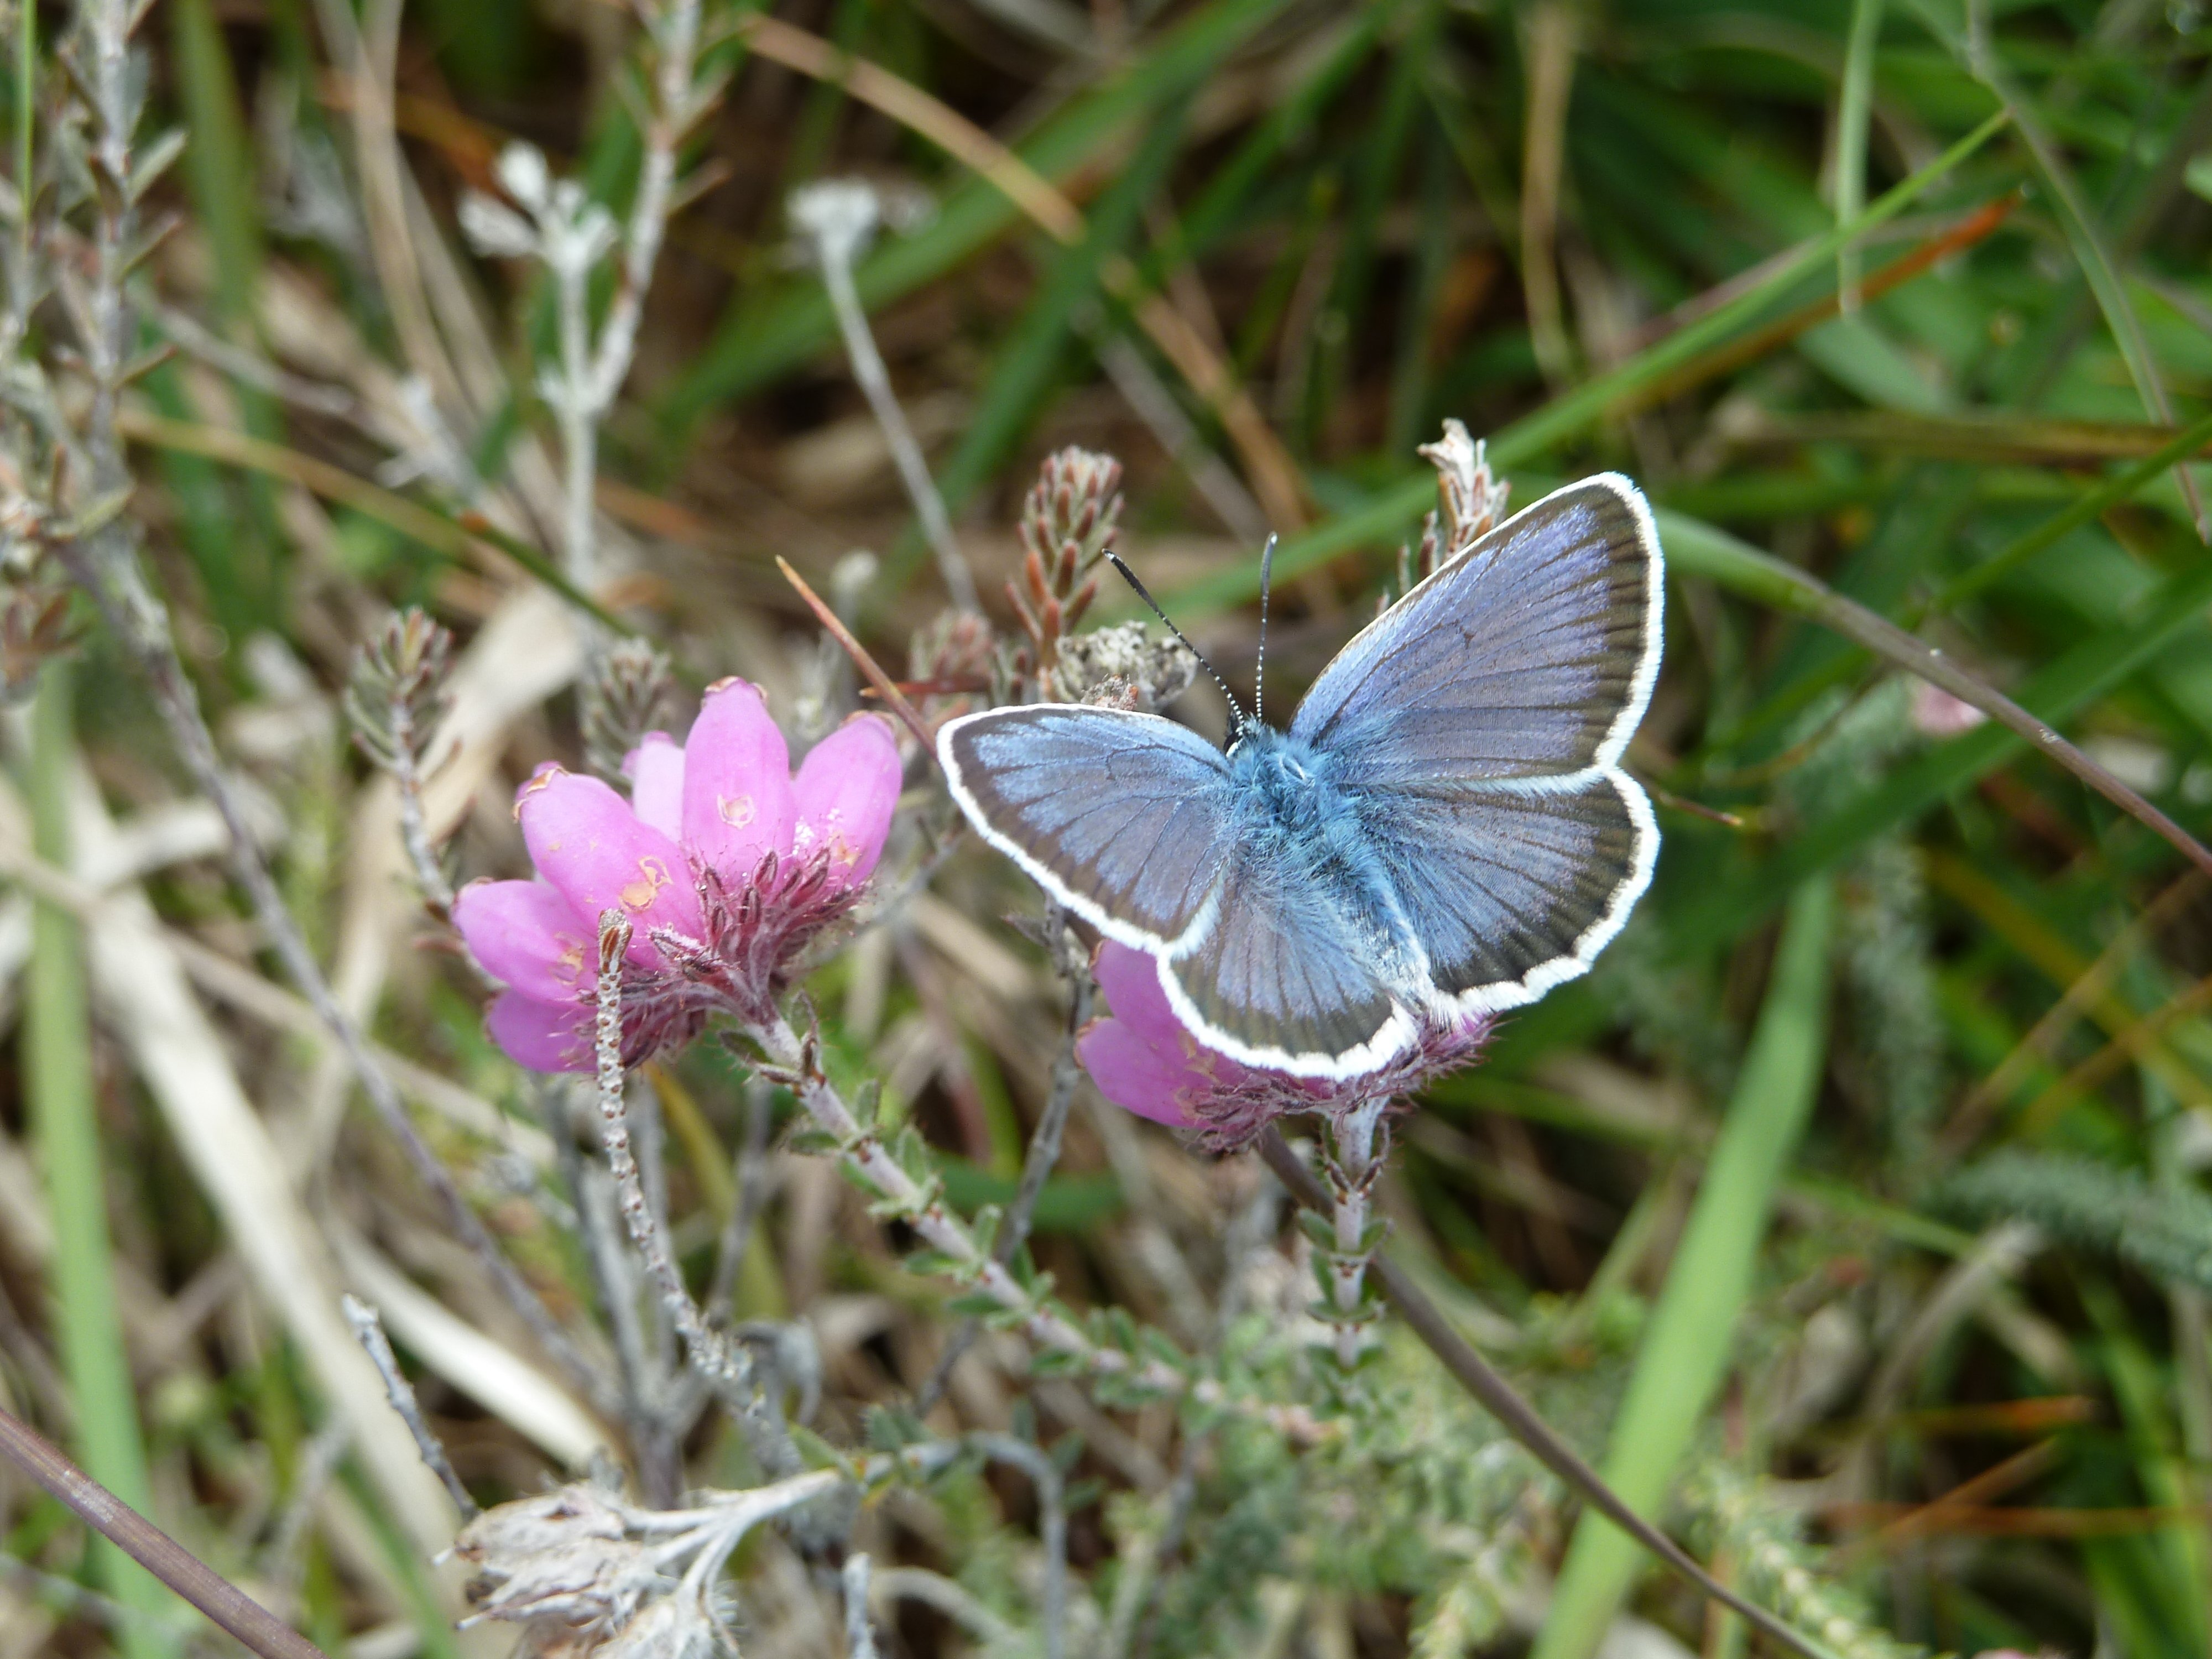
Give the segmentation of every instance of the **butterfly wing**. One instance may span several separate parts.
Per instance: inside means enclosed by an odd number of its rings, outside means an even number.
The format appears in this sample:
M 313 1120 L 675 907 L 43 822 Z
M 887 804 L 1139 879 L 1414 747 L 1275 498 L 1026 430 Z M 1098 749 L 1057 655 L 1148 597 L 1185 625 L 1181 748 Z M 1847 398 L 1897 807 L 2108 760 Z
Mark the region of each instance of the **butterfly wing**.
M 1218 750 L 1188 729 L 1159 717 L 1083 706 L 1033 705 L 964 716 L 942 731 L 938 746 L 954 797 L 981 834 L 1064 904 L 1108 935 L 1152 955 L 1176 1014 L 1206 1045 L 1243 1062 L 1313 1075 L 1345 1075 L 1370 1068 L 1404 1044 L 1413 1027 L 1370 967 L 1376 950 L 1306 850 L 1270 830 Z
M 1372 1070 L 1403 1048 L 1416 1032 L 1414 1024 L 1377 969 L 1392 948 L 1382 928 L 1360 914 L 1346 883 L 1332 879 L 1313 851 L 1263 827 L 1255 820 L 1233 839 L 1217 902 L 1161 963 L 1161 981 L 1179 1018 L 1208 1045 L 1245 1064 L 1307 1076 L 1346 1077 Z
M 1328 757 L 1332 774 L 1350 797 L 1425 964 L 1438 1011 L 1460 1015 L 1525 1004 L 1584 970 L 1620 929 L 1650 878 L 1659 837 L 1647 797 L 1617 765 L 1648 703 L 1659 665 L 1662 560 L 1648 506 L 1627 479 L 1607 473 L 1557 490 L 1479 540 L 1356 638 L 1320 677 L 1291 727 Z
M 986 839 L 1017 862 L 1055 898 L 1109 937 L 1158 955 L 1200 920 L 1222 879 L 1237 797 L 1221 752 L 1194 732 L 1160 716 L 1088 706 L 1039 704 L 986 711 L 950 721 L 939 734 L 938 748 L 954 798 Z
M 1329 752 L 1341 781 L 1457 783 L 1476 780 L 1556 777 L 1615 764 L 1641 718 L 1657 675 L 1661 635 L 1662 556 L 1649 509 L 1637 489 L 1620 475 L 1602 474 L 1555 491 L 1486 534 L 1364 630 L 1325 669 L 1293 718 L 1291 734 Z
M 1370 790 L 1358 807 L 1368 842 L 1397 898 L 1441 1008 L 1457 1017 L 1528 1004 L 1557 983 L 1581 975 L 1618 932 L 1650 879 L 1659 842 L 1651 809 L 1642 787 L 1616 769 L 1599 769 L 1562 787 Z

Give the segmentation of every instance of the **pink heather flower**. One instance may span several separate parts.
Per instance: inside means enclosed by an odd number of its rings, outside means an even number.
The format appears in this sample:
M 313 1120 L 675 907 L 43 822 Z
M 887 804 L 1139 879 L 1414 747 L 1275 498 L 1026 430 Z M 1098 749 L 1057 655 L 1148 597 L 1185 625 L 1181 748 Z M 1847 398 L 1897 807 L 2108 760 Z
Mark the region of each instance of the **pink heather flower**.
M 1176 1018 L 1162 987 L 1153 957 L 1108 940 L 1094 953 L 1093 974 L 1110 1012 L 1108 1017 L 1092 1020 L 1078 1038 L 1077 1055 L 1108 1100 L 1152 1121 L 1197 1131 L 1208 1145 L 1224 1149 L 1242 1145 L 1278 1116 L 1311 1112 L 1334 1117 L 1376 1098 L 1409 1096 L 1438 1075 L 1474 1060 L 1492 1030 L 1490 1017 L 1480 1015 L 1456 1027 L 1431 1025 L 1418 1042 L 1375 1072 L 1344 1079 L 1307 1078 L 1245 1066 L 1206 1046 Z
M 538 878 L 471 883 L 455 901 L 454 921 L 475 959 L 505 988 L 486 1015 L 489 1031 L 511 1059 L 535 1071 L 589 1071 L 592 1066 L 599 917 L 618 908 L 633 924 L 623 972 L 624 1058 L 629 1063 L 694 1035 L 715 1009 L 764 1019 L 793 959 L 822 929 L 849 910 L 880 856 L 901 786 L 902 763 L 888 720 L 859 714 L 816 745 L 793 777 L 785 742 L 754 685 L 728 678 L 709 688 L 685 745 L 653 732 L 624 761 L 632 787 L 629 801 L 603 782 L 547 764 L 518 791 L 515 811 Z
M 1987 714 L 1942 688 L 1917 678 L 1911 685 L 1909 717 L 1912 726 L 1923 736 L 1939 739 L 1958 736 L 1987 721 Z

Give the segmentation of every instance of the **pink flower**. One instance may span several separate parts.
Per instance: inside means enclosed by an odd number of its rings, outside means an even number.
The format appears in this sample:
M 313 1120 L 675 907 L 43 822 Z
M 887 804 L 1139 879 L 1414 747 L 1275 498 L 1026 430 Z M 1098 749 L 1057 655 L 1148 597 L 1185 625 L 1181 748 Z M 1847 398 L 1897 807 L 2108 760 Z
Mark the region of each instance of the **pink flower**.
M 1909 718 L 1913 727 L 1923 736 L 1939 739 L 1958 736 L 1987 721 L 1989 716 L 1981 709 L 1968 703 L 1949 691 L 1925 681 L 1915 679 L 1911 685 Z
M 619 909 L 633 925 L 623 977 L 625 1060 L 633 1063 L 665 1044 L 689 1039 L 716 1009 L 764 1018 L 796 955 L 852 906 L 880 856 L 901 787 L 902 764 L 888 720 L 859 714 L 814 747 L 793 778 L 785 743 L 755 686 L 729 678 L 710 687 L 684 746 L 653 732 L 625 760 L 630 800 L 600 781 L 547 764 L 518 791 L 515 810 L 538 879 L 474 882 L 455 901 L 454 921 L 476 961 L 506 987 L 487 1013 L 488 1030 L 513 1060 L 536 1071 L 591 1070 L 599 916 Z
M 1419 1042 L 1375 1072 L 1344 1079 L 1308 1078 L 1248 1066 L 1204 1046 L 1175 1014 L 1160 982 L 1154 957 L 1116 942 L 1105 941 L 1094 954 L 1093 973 L 1110 1013 L 1089 1024 L 1078 1039 L 1077 1055 L 1108 1100 L 1152 1121 L 1198 1131 L 1205 1142 L 1224 1149 L 1243 1144 L 1276 1117 L 1304 1113 L 1336 1116 L 1376 1098 L 1408 1096 L 1443 1073 L 1473 1061 L 1492 1032 L 1492 1019 L 1480 1015 L 1456 1027 L 1430 1025 Z

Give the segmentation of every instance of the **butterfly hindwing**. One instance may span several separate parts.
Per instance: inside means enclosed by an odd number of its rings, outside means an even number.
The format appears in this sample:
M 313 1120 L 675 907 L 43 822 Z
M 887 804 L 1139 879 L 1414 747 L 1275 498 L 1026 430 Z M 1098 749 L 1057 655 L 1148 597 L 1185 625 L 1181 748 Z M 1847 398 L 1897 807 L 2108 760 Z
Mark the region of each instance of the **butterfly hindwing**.
M 1250 820 L 1233 842 L 1217 901 L 1200 927 L 1171 952 L 1162 970 L 1162 982 L 1180 1016 L 1212 1046 L 1245 1063 L 1307 1074 L 1342 1075 L 1370 1068 L 1401 1047 L 1412 1028 L 1376 969 L 1376 928 L 1357 912 L 1355 900 L 1316 866 L 1313 852 Z
M 1360 633 L 1324 671 L 1297 711 L 1290 732 L 1331 754 L 1344 781 L 1438 782 L 1568 775 L 1616 763 L 1649 700 L 1658 663 L 1661 596 L 1659 547 L 1647 506 L 1628 480 L 1606 473 L 1559 489 L 1490 532 Z
M 1530 1002 L 1553 985 L 1581 975 L 1620 928 L 1650 879 L 1659 838 L 1643 789 L 1619 772 L 1601 769 L 1565 787 L 1497 787 L 1455 790 L 1378 791 L 1363 799 L 1359 814 L 1440 999 L 1459 1015 Z
M 1221 880 L 1237 799 L 1223 755 L 1198 734 L 1159 716 L 1079 705 L 1032 705 L 994 710 L 951 721 L 939 735 L 939 746 L 956 799 L 981 832 L 1060 900 L 1112 938 L 1158 953 L 1198 921 Z

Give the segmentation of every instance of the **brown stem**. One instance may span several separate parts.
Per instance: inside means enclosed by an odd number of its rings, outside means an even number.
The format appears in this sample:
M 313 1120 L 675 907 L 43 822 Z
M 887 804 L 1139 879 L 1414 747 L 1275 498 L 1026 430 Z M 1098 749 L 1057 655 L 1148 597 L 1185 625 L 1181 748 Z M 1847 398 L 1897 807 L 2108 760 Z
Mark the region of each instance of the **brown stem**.
M 389 1403 L 410 1431 L 424 1464 L 438 1477 L 465 1524 L 482 1511 L 459 1478 L 444 1446 L 427 1423 L 414 1389 L 401 1370 L 376 1308 L 348 1292 L 341 1297 L 341 1310 L 384 1382 Z
M 909 728 L 927 757 L 935 757 L 934 736 L 905 696 L 830 606 L 823 601 L 784 558 L 778 556 L 778 568 L 824 628 L 846 652 L 892 712 Z
M 1494 1369 L 1479 1355 L 1441 1311 L 1395 1263 L 1378 1252 L 1369 1266 L 1400 1315 L 1468 1393 L 1494 1416 L 1528 1450 L 1586 1502 L 1701 1591 L 1734 1611 L 1793 1652 L 1814 1659 L 1830 1659 L 1826 1652 L 1778 1619 L 1717 1582 L 1692 1557 L 1628 1505 Z M 1256 1143 L 1264 1161 L 1298 1201 L 1320 1215 L 1333 1215 L 1335 1201 L 1320 1180 L 1299 1159 L 1272 1125 Z
M 327 1659 L 319 1649 L 279 1620 L 80 1469 L 57 1448 L 4 1409 L 0 1409 L 0 1451 L 43 1489 L 262 1659 Z
M 2158 834 L 2198 868 L 2212 875 L 2212 852 L 2164 813 L 2032 713 L 1894 623 L 1793 567 L 1717 532 L 1710 533 L 1708 573 L 1747 598 L 1811 620 L 1978 708 Z

